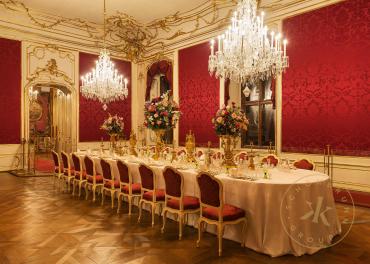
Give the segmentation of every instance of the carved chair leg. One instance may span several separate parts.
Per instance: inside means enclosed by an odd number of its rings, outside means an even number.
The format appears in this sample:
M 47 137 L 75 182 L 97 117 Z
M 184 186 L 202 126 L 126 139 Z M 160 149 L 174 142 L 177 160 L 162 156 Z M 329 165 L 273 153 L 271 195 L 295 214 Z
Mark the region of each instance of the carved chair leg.
M 203 227 L 203 222 L 199 217 L 198 224 L 198 239 L 196 243 L 196 247 L 199 247 L 202 235 L 203 229 L 202 231 Z
M 138 223 L 140 223 L 142 215 L 142 207 L 143 203 L 142 199 L 139 203 L 139 212 Z
M 162 227 L 161 232 L 164 233 L 166 222 L 167 211 L 168 210 L 164 209 L 163 214 L 163 223 Z
M 129 213 L 130 216 L 132 213 L 132 198 L 134 197 L 131 196 L 126 197 L 128 198 Z
M 182 238 L 182 234 L 183 230 L 182 231 L 183 227 L 183 216 L 180 212 L 179 214 L 179 240 L 183 239 Z
M 154 227 L 154 223 L 155 215 L 156 204 L 154 202 L 152 205 L 152 227 Z
M 222 244 L 223 234 L 224 226 L 222 225 L 218 225 L 217 227 L 218 231 L 217 229 L 218 233 L 218 253 L 220 257 L 222 254 Z
M 103 207 L 105 200 L 105 195 L 104 188 L 101 193 L 101 197 L 102 199 L 101 204 Z

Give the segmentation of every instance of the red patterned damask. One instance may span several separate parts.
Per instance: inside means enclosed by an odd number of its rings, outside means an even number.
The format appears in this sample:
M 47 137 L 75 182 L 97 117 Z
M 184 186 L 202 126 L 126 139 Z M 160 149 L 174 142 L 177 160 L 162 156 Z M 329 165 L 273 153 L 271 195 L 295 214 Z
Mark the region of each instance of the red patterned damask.
M 283 78 L 282 141 L 283 151 L 294 152 L 323 153 L 323 149 L 326 144 L 330 144 L 334 149 L 335 155 L 370 156 L 370 28 L 370 0 L 349 0 L 284 20 L 283 25 L 284 32 L 289 42 L 288 51 L 290 66 Z
M 219 107 L 219 81 L 208 73 L 208 59 L 210 52 L 209 42 L 190 47 L 179 51 L 179 85 L 180 109 L 182 113 L 179 125 L 179 140 L 181 145 L 184 145 L 186 134 L 190 129 L 194 132 L 197 145 L 206 145 L 208 141 L 212 142 L 213 146 L 219 146 L 219 140 L 215 132 L 211 121 Z
M 19 41 L 0 38 L 0 61 L 1 59 L 0 68 L 0 122 L 1 126 L 0 133 L 0 144 L 19 144 L 21 137 L 21 42 Z
M 124 100 L 111 103 L 107 105 L 108 107 L 107 111 L 104 111 L 100 102 L 86 99 L 80 93 L 79 102 L 80 100 L 79 115 L 79 142 L 99 141 L 102 137 L 106 140 L 109 139 L 108 135 L 102 130 L 100 130 L 100 127 L 109 113 L 123 117 L 124 121 L 124 131 L 126 138 L 128 137 L 131 129 L 131 62 L 124 61 L 120 60 L 112 59 L 115 64 L 115 68 L 126 78 L 128 79 L 128 86 L 129 96 Z M 97 55 L 85 53 L 79 53 L 79 69 L 80 77 L 91 71 L 94 66 L 95 68 L 95 62 L 98 58 Z

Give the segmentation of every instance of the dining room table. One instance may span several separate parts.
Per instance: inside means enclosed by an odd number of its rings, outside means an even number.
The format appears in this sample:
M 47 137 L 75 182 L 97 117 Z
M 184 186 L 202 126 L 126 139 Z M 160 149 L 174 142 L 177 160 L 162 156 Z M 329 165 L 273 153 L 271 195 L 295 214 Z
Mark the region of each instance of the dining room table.
M 244 241 L 246 247 L 261 253 L 276 257 L 288 254 L 299 256 L 306 254 L 313 254 L 323 248 L 329 246 L 333 238 L 341 233 L 341 225 L 337 213 L 330 180 L 327 175 L 317 171 L 275 167 L 274 168 L 238 171 L 237 175 L 232 175 L 223 168 L 214 168 L 209 172 L 222 181 L 224 202 L 245 209 L 247 220 L 247 231 L 243 238 L 242 226 L 236 225 L 227 226 L 224 231 L 224 238 L 239 242 Z M 134 183 L 141 183 L 139 168 L 140 164 L 146 164 L 154 171 L 158 189 L 165 189 L 163 171 L 166 166 L 172 166 L 182 173 L 184 178 L 184 195 L 200 197 L 196 177 L 201 170 L 194 163 L 188 164 L 184 162 L 157 161 L 146 157 L 137 157 L 129 155 L 121 156 L 105 154 L 97 154 L 78 152 L 79 155 L 88 155 L 94 159 L 97 173 L 102 174 L 100 159 L 103 158 L 111 164 L 114 178 L 119 180 L 119 172 L 117 166 L 117 160 L 121 159 L 127 163 Z M 190 215 L 187 221 L 188 225 L 197 227 L 198 215 Z M 207 225 L 207 231 L 212 233 L 216 231 L 215 226 Z M 268 171 L 268 177 L 264 177 L 266 170 Z

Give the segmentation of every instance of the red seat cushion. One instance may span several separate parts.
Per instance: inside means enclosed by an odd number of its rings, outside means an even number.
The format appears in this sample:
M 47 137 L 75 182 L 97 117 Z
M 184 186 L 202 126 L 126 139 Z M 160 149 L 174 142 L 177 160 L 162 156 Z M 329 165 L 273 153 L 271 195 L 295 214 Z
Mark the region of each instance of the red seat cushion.
M 96 174 L 96 183 L 103 183 L 103 176 L 98 174 L 97 176 Z M 93 177 L 91 176 L 87 178 L 87 182 L 89 183 L 93 183 Z
M 183 206 L 184 210 L 195 209 L 199 208 L 200 206 L 199 199 L 196 197 L 188 196 L 184 196 L 183 199 Z M 179 199 L 174 199 L 172 198 L 167 201 L 167 206 L 171 208 L 179 210 L 180 208 L 180 203 Z
M 75 179 L 79 180 L 80 179 L 80 172 L 79 171 L 75 171 Z M 86 170 L 82 171 L 82 178 L 81 176 L 82 179 L 86 179 L 86 171 L 84 171 Z
M 231 221 L 236 220 L 240 218 L 245 217 L 245 211 L 242 209 L 228 204 L 224 204 L 222 215 L 223 217 L 223 221 Z M 214 220 L 218 220 L 218 211 L 216 208 L 206 207 L 204 208 L 203 209 L 203 216 L 210 219 Z
M 157 189 L 155 192 L 156 197 L 156 201 L 164 201 L 165 199 L 165 191 L 162 189 Z M 153 193 L 152 191 L 148 191 L 143 194 L 143 199 L 150 201 L 154 200 L 153 199 Z
M 140 194 L 141 192 L 141 184 L 139 183 L 134 183 L 131 185 L 132 189 L 132 194 Z M 127 193 L 125 194 L 129 194 L 129 187 L 130 186 L 126 185 L 121 188 L 122 192 Z
M 111 181 L 105 181 L 104 186 L 106 188 L 110 188 L 111 190 L 112 186 L 112 183 L 114 183 L 114 188 L 119 188 L 120 186 L 120 182 L 118 181 L 113 181 L 115 182 Z

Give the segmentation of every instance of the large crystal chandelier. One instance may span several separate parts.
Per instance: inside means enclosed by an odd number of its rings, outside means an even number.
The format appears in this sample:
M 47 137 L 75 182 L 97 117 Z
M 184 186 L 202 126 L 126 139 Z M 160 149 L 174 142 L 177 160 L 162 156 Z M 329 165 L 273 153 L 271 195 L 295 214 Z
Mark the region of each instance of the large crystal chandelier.
M 106 19 L 106 9 L 105 0 L 104 1 L 104 48 L 101 50 L 98 61 L 96 61 L 96 67 L 89 73 L 82 77 L 82 85 L 80 88 L 81 94 L 86 98 L 100 101 L 103 105 L 103 109 L 106 110 L 107 108 L 107 104 L 114 101 L 121 100 L 125 99 L 128 95 L 128 91 L 127 86 L 128 80 L 118 73 L 117 69 L 115 69 L 114 64 L 110 59 L 109 53 L 106 47 L 105 43 L 106 27 L 105 23 Z
M 264 15 L 263 11 L 259 17 L 257 14 L 257 0 L 239 0 L 237 7 L 231 20 L 231 24 L 224 34 L 218 37 L 218 44 L 216 53 L 215 51 L 215 40 L 211 40 L 211 54 L 209 57 L 209 72 L 219 78 L 228 78 L 235 81 L 243 83 L 276 76 L 284 71 L 288 66 L 288 58 L 286 54 L 286 50 L 287 40 L 282 40 L 282 36 L 280 33 L 268 32 L 268 28 L 264 24 Z

